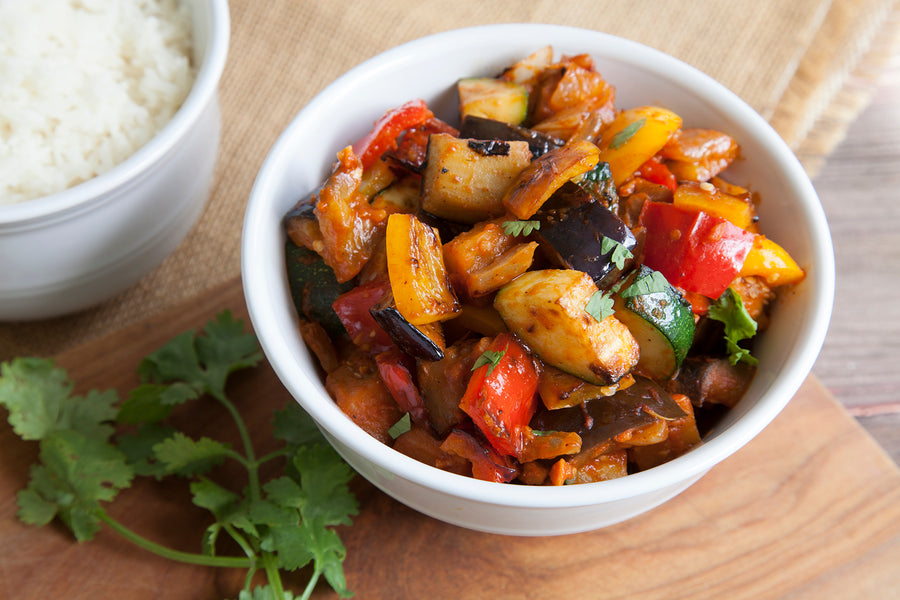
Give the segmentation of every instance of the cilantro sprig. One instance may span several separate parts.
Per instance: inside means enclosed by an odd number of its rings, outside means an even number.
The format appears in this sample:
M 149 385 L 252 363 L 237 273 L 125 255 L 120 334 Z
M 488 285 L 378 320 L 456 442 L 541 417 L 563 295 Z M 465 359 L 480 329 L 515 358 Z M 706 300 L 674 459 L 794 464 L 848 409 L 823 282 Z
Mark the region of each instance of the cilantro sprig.
M 619 149 L 639 131 L 643 127 L 646 122 L 646 117 L 645 117 L 631 123 L 614 135 L 608 146 L 613 149 Z
M 534 231 L 539 230 L 541 225 L 540 221 L 536 220 L 509 220 L 503 222 L 501 226 L 505 234 L 511 236 L 525 236 L 529 235 Z
M 500 351 L 496 351 L 486 350 L 477 358 L 470 371 L 474 371 L 483 366 L 488 365 L 486 376 L 489 376 L 498 365 L 505 355 L 508 349 L 508 344 L 507 347 Z
M 639 276 L 627 287 L 620 294 L 621 298 L 626 298 L 651 294 L 668 290 L 671 287 L 665 277 L 658 271 L 652 270 L 648 270 Z
M 587 312 L 599 322 L 614 314 L 614 301 L 611 293 L 597 290 L 588 301 L 584 309 Z
M 19 520 L 39 527 L 59 518 L 80 543 L 91 539 L 104 524 L 143 549 L 172 560 L 199 565 L 248 569 L 240 600 L 309 598 L 318 580 L 323 577 L 343 597 L 349 596 L 342 567 L 346 551 L 333 527 L 350 524 L 358 504 L 347 486 L 354 473 L 325 441 L 308 415 L 293 403 L 273 416 L 273 431 L 283 447 L 257 458 L 245 421 L 225 391 L 227 378 L 234 372 L 255 366 L 262 358 L 254 335 L 243 332 L 243 324 L 226 311 L 205 326 L 202 335 L 186 331 L 146 358 L 137 369 L 142 382 L 123 402 L 113 390 L 76 395 L 66 372 L 48 360 L 23 357 L 0 365 L 0 403 L 9 411 L 8 420 L 17 436 L 39 444 L 38 462 L 32 466 L 30 481 L 17 495 Z M 212 520 L 202 539 L 202 552 L 189 553 L 162 546 L 125 527 L 105 510 L 105 503 L 111 502 L 139 476 L 189 478 L 192 503 L 209 511 Z M 213 397 L 232 417 L 240 437 L 240 449 L 206 437 L 196 438 L 165 423 L 175 407 L 203 396 Z M 249 485 L 238 493 L 208 478 L 211 468 L 226 460 L 234 460 L 247 470 Z M 312 564 L 310 579 L 299 597 L 284 589 L 280 572 L 299 569 Z M 284 474 L 261 482 L 260 467 L 277 457 L 287 459 Z M 227 535 L 240 547 L 242 555 L 228 556 L 215 553 L 218 539 Z M 265 570 L 269 585 L 250 589 L 254 572 Z
M 740 346 L 739 342 L 753 337 L 757 332 L 758 327 L 757 323 L 748 313 L 739 294 L 730 286 L 708 309 L 708 317 L 714 320 L 722 322 L 725 326 L 724 335 L 730 363 L 735 366 L 738 362 L 744 362 L 752 366 L 758 364 L 758 360 L 752 356 L 749 350 Z
M 615 264 L 618 269 L 623 269 L 627 260 L 633 258 L 633 253 L 623 244 L 612 238 L 604 236 L 601 239 L 601 253 L 606 254 L 611 253 L 610 260 Z

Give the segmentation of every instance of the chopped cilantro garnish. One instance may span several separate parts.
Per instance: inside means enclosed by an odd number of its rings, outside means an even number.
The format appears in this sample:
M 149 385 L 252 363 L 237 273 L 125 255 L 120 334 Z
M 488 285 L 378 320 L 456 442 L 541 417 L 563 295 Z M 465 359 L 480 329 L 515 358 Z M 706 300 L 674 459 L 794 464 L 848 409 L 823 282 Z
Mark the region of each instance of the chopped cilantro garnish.
M 541 222 L 537 220 L 512 220 L 502 222 L 502 227 L 505 233 L 510 236 L 529 235 L 534 231 L 540 229 Z
M 670 287 L 664 276 L 659 272 L 654 270 L 639 277 L 630 285 L 621 292 L 620 297 L 625 298 L 650 294 L 665 291 Z
M 614 302 L 610 294 L 597 290 L 592 296 L 585 307 L 585 311 L 595 318 L 598 322 L 615 313 L 613 308 Z
M 392 439 L 396 439 L 411 429 L 411 421 L 410 414 L 407 412 L 393 425 L 389 428 L 388 432 Z
M 618 149 L 622 146 L 642 128 L 646 121 L 646 117 L 631 123 L 616 134 L 612 139 L 609 145 L 610 148 L 614 149 Z
M 604 255 L 611 252 L 611 260 L 619 270 L 623 269 L 625 262 L 629 259 L 633 258 L 633 253 L 625 246 L 619 242 L 609 237 L 603 236 L 601 240 L 601 251 Z
M 729 287 L 709 308 L 708 313 L 709 318 L 724 323 L 725 327 L 724 335 L 730 363 L 734 365 L 742 361 L 754 366 L 758 363 L 757 359 L 751 355 L 750 351 L 738 345 L 740 341 L 751 338 L 756 334 L 758 325 L 747 311 L 740 296 L 734 289 Z
M 483 366 L 487 365 L 488 367 L 486 375 L 490 375 L 500 362 L 505 355 L 508 345 L 507 348 L 501 351 L 492 351 L 488 350 L 483 352 L 476 360 L 471 370 L 473 371 Z

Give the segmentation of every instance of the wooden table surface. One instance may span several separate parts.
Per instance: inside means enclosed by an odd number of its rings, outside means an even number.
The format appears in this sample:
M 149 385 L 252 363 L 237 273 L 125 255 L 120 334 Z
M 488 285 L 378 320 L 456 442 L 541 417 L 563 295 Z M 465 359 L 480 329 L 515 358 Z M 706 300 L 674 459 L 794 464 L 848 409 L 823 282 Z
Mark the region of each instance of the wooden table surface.
M 824 346 L 813 372 L 837 399 L 854 414 L 896 462 L 900 464 L 900 369 L 896 360 L 900 354 L 900 274 L 900 56 L 896 56 L 881 77 L 878 91 L 870 105 L 852 125 L 846 137 L 814 180 L 829 221 L 835 249 L 836 269 L 836 294 L 832 320 Z

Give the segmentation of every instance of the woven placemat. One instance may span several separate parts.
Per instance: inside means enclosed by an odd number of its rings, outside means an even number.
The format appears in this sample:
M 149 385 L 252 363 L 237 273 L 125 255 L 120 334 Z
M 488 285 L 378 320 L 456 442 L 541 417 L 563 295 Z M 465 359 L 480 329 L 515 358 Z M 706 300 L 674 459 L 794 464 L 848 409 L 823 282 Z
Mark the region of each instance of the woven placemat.
M 480 24 L 508 22 L 538 22 L 578 26 L 619 35 L 672 54 L 719 80 L 763 115 L 789 143 L 812 176 L 872 95 L 880 68 L 897 48 L 900 35 L 900 2 L 893 0 L 760 0 L 739 3 L 704 0 L 679 3 L 654 0 L 533 0 L 527 3 L 478 0 L 431 1 L 382 0 L 376 3 L 322 2 L 315 0 L 230 0 L 232 35 L 228 62 L 221 84 L 223 139 L 213 190 L 202 218 L 174 254 L 132 288 L 94 308 L 70 316 L 28 323 L 0 323 L 0 361 L 23 355 L 50 356 L 172 306 L 239 276 L 240 232 L 244 208 L 257 171 L 280 132 L 314 95 L 345 71 L 391 46 L 439 31 Z

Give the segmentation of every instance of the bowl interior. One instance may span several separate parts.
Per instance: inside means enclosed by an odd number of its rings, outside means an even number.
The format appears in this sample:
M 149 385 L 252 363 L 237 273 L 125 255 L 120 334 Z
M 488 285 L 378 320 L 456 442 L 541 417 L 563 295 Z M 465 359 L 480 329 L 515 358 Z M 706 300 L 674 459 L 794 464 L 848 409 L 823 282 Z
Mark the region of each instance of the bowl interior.
M 377 56 L 339 78 L 306 106 L 283 133 L 262 167 L 251 194 L 245 218 L 242 245 L 242 273 L 250 317 L 269 361 L 289 391 L 325 430 L 381 470 L 451 494 L 514 506 L 583 505 L 637 494 L 700 474 L 751 440 L 789 401 L 811 369 L 827 329 L 833 293 L 833 257 L 827 224 L 813 188 L 793 154 L 762 118 L 725 88 L 686 64 L 639 44 L 597 32 L 547 25 L 499 25 L 457 30 L 420 39 Z M 440 472 L 392 451 L 364 433 L 340 412 L 324 390 L 306 348 L 297 333 L 285 275 L 281 216 L 300 198 L 315 190 L 328 174 L 337 151 L 360 137 L 384 111 L 415 97 L 424 98 L 438 115 L 451 121 L 456 113 L 455 81 L 460 77 L 497 74 L 502 68 L 548 44 L 557 54 L 591 53 L 601 74 L 617 89 L 617 107 L 660 104 L 682 115 L 686 126 L 699 126 L 727 131 L 741 143 L 743 158 L 728 171 L 728 178 L 738 184 L 749 185 L 763 197 L 759 209 L 762 231 L 787 248 L 808 274 L 805 280 L 779 303 L 758 351 L 760 370 L 745 398 L 702 444 L 684 456 L 659 467 L 614 481 L 558 488 L 531 488 L 487 483 Z

